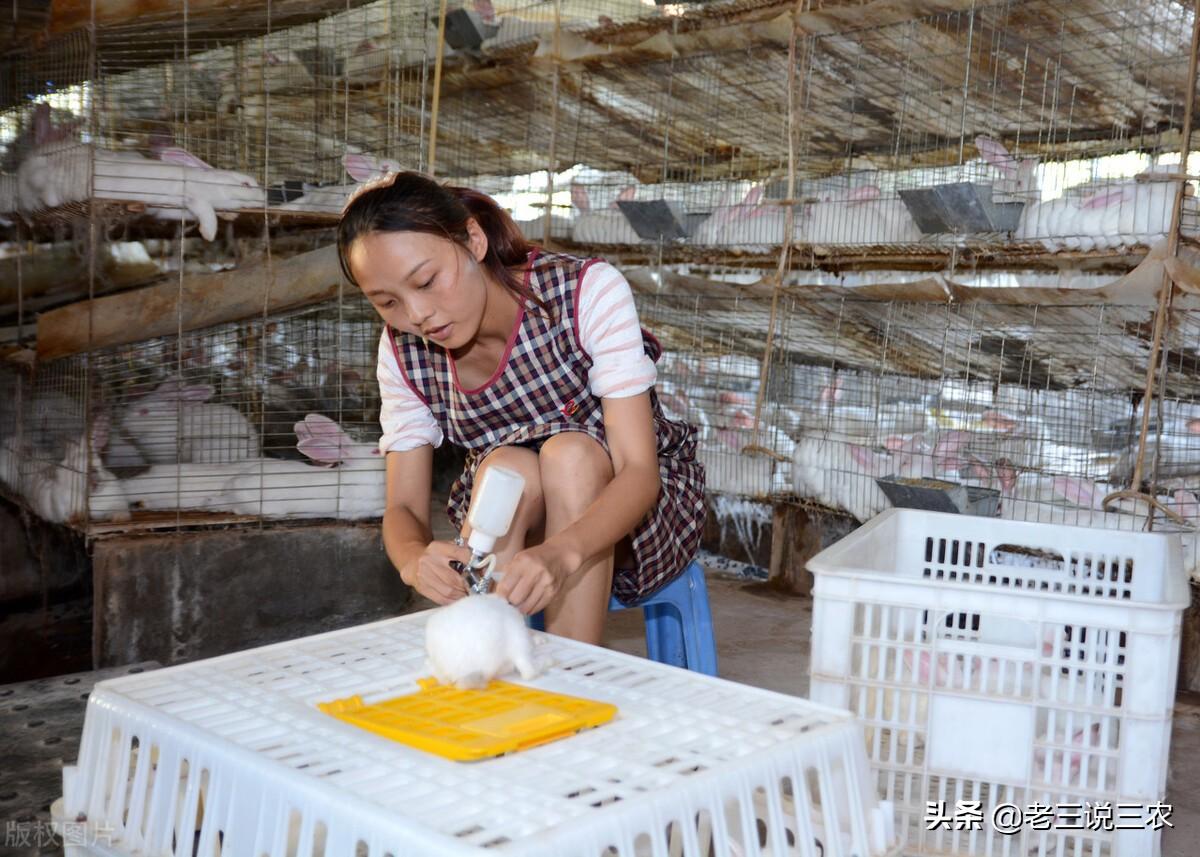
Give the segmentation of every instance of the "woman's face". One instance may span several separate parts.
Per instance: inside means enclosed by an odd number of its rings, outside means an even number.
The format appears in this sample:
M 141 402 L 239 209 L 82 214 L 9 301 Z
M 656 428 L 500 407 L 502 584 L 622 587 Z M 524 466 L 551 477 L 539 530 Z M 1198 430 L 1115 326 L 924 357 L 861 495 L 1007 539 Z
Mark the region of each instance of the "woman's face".
M 447 349 L 459 348 L 472 340 L 479 330 L 486 304 L 487 281 L 479 261 L 487 252 L 486 238 L 475 221 L 468 221 L 468 248 L 443 237 L 421 232 L 372 232 L 355 239 L 347 255 L 349 266 L 362 290 L 385 321 L 397 330 L 422 336 Z

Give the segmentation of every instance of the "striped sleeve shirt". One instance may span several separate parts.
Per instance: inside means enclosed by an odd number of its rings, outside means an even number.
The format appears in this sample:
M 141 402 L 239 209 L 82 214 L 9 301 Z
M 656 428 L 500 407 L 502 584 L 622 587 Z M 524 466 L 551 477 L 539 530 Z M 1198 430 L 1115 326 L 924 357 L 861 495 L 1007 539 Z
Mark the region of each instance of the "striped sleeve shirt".
M 607 263 L 597 262 L 589 266 L 579 286 L 579 331 L 581 345 L 592 361 L 588 382 L 591 393 L 600 398 L 634 397 L 652 387 L 656 379 L 655 364 L 644 352 L 639 321 L 630 286 L 618 270 Z M 429 408 L 406 383 L 399 370 L 386 328 L 379 343 L 377 373 L 382 399 L 380 420 L 383 433 L 379 443 L 382 452 L 406 451 L 425 445 L 440 446 L 444 438 Z

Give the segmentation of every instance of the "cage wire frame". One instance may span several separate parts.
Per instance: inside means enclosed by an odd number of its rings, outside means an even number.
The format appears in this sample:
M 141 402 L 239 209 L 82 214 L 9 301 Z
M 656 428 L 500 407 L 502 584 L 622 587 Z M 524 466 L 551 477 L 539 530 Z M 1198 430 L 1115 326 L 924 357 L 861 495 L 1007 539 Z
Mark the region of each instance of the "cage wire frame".
M 131 353 L 157 351 L 161 354 L 173 348 L 173 365 L 164 357 L 159 368 L 173 371 L 180 385 L 194 384 L 196 377 L 188 377 L 189 343 L 220 338 L 222 330 L 188 331 L 187 322 L 177 309 L 174 334 L 128 347 L 98 351 L 84 348 L 76 357 L 49 364 L 49 372 L 40 366 L 37 375 L 26 379 L 16 375 L 5 378 L 18 392 L 15 410 L 4 422 L 11 423 L 17 447 L 26 444 L 20 433 L 29 419 L 45 418 L 44 407 L 32 414 L 22 414 L 21 393 L 48 393 L 65 397 L 75 405 L 75 412 L 69 415 L 71 442 L 83 440 L 82 457 L 78 463 L 63 456 L 66 439 L 56 436 L 52 439 L 57 448 L 23 464 L 23 468 L 6 481 L 11 493 L 19 494 L 40 476 L 50 484 L 70 484 L 72 496 L 55 505 L 47 505 L 36 491 L 24 500 L 47 519 L 74 523 L 90 535 L 105 530 L 139 528 L 137 524 L 92 520 L 90 488 L 95 487 L 98 468 L 92 465 L 93 454 L 97 453 L 97 432 L 105 432 L 93 420 L 101 406 L 106 409 L 108 426 L 107 432 L 112 442 L 129 442 L 122 417 L 132 404 L 132 396 L 113 395 L 111 389 L 94 401 L 97 386 L 106 386 L 96 379 L 102 370 L 109 371 L 120 363 L 113 352 L 120 352 L 127 360 Z M 206 143 L 220 144 L 230 142 L 219 166 L 245 166 L 248 148 L 245 140 L 224 141 L 214 138 L 204 139 L 197 129 L 201 122 L 212 118 L 199 110 L 190 110 L 189 91 L 195 91 L 190 82 L 197 63 L 216 56 L 228 57 L 247 52 L 245 44 L 223 45 L 222 41 L 227 35 L 219 23 L 210 19 L 194 30 L 190 29 L 186 3 L 182 19 L 159 18 L 158 25 L 168 21 L 174 25 L 180 41 L 175 52 L 163 51 L 161 46 L 148 46 L 145 37 L 147 26 L 153 22 L 142 21 L 126 29 L 128 33 L 123 37 L 120 27 L 107 30 L 93 28 L 72 34 L 60 41 L 59 45 L 82 45 L 91 73 L 67 70 L 52 77 L 36 70 L 24 76 L 29 80 L 84 80 L 76 89 L 81 108 L 77 110 L 76 127 L 85 130 L 84 141 L 113 139 L 136 128 L 135 120 L 106 117 L 104 108 L 113 92 L 137 90 L 152 92 L 144 80 L 160 79 L 168 85 L 163 90 L 170 101 L 172 80 L 181 80 L 182 101 L 170 116 L 155 115 L 144 124 L 141 140 L 145 142 L 166 129 L 175 135 L 175 141 L 197 149 L 195 140 L 200 140 L 206 156 L 216 160 Z M 351 372 L 359 384 L 373 378 L 375 352 L 379 330 L 378 320 L 359 295 L 353 302 L 339 282 L 337 297 L 324 308 L 318 307 L 305 312 L 312 313 L 333 309 L 332 325 L 336 335 L 333 394 L 322 398 L 334 401 L 336 422 L 343 422 L 342 406 L 346 399 L 343 385 Z M 77 242 L 81 232 L 86 232 L 84 252 L 87 257 L 87 293 L 89 300 L 95 298 L 102 266 L 97 257 L 109 229 L 99 227 L 101 217 L 109 207 L 95 195 L 95 181 L 101 170 L 88 167 L 91 192 L 80 201 L 54 212 L 55 221 L 51 224 L 61 235 L 63 225 L 74 229 Z M 260 501 L 256 511 L 242 488 L 255 475 L 238 470 L 232 491 L 238 500 L 221 509 L 222 515 L 197 515 L 187 504 L 176 501 L 173 505 L 174 514 L 145 524 L 150 527 L 173 526 L 177 528 L 190 523 L 207 523 L 220 519 L 263 522 L 271 517 L 262 507 L 269 487 L 276 501 L 290 484 L 268 484 L 285 476 L 294 477 L 294 471 L 283 475 L 268 468 L 266 473 L 259 473 Z M 289 60 L 276 64 L 284 66 L 280 87 L 284 93 L 296 91 L 286 80 L 296 72 L 295 51 L 288 46 L 300 30 L 314 36 L 319 44 L 322 26 L 339 26 L 357 11 L 370 25 L 371 15 L 352 8 L 354 4 L 336 4 L 330 8 L 343 7 L 344 13 L 309 24 L 292 25 L 281 31 L 271 30 L 271 6 L 268 2 L 258 20 L 248 26 L 243 17 L 236 25 L 259 31 L 252 41 L 264 52 L 273 46 L 281 52 L 290 51 Z M 367 479 L 347 460 L 330 469 L 306 468 L 316 486 L 326 491 L 333 490 L 333 507 L 327 515 L 307 509 L 299 517 L 359 518 L 382 515 L 381 502 L 372 494 L 371 500 L 375 505 L 366 510 L 349 502 L 342 508 L 340 493 L 345 485 L 357 485 Z M 189 241 L 177 235 L 174 240 L 156 241 L 175 255 L 161 267 L 170 275 L 173 266 L 177 285 L 176 306 L 182 308 L 185 276 L 212 254 L 195 252 Z M 213 401 L 199 407 L 230 408 L 230 403 L 242 408 L 238 420 L 253 422 L 260 432 L 266 422 L 264 413 L 271 380 L 263 376 L 259 381 L 260 390 L 251 390 L 240 399 L 218 393 Z M 418 169 L 423 165 L 428 117 L 423 93 L 415 111 L 415 131 L 409 130 L 418 159 L 410 165 Z M 240 232 L 258 232 L 261 240 L 260 260 L 270 275 L 273 262 L 273 222 L 261 220 Z M 265 130 L 259 148 L 249 147 L 257 158 L 264 185 L 269 182 L 272 166 L 272 135 Z M 187 412 L 181 404 L 166 422 L 175 428 L 168 447 L 179 450 L 186 441 Z M 363 436 L 378 433 L 378 427 L 364 432 L 361 424 L 349 426 L 356 436 L 343 435 L 343 443 L 353 454 L 364 453 L 370 442 Z M 149 466 L 150 474 L 141 473 L 128 477 L 165 489 L 171 478 L 156 472 L 168 467 L 168 462 L 139 462 Z M 386 92 L 412 63 L 393 65 L 391 51 L 384 51 L 384 77 L 378 88 Z M 280 318 L 271 313 L 265 299 L 261 316 L 243 321 L 241 325 L 257 325 L 263 329 L 278 325 L 295 325 L 294 316 Z M 17 259 L 17 337 L 22 342 L 26 321 L 21 259 Z M 347 359 L 345 337 L 358 337 L 364 327 L 371 332 L 366 338 L 369 348 L 359 351 L 356 360 Z M 388 2 L 370 4 L 377 9 L 382 8 L 389 14 L 401 8 L 417 9 L 417 17 L 424 17 L 425 4 Z M 65 384 L 54 384 L 55 375 L 71 376 L 81 373 L 89 382 L 76 384 L 71 390 L 79 395 L 71 396 L 55 387 L 67 388 Z M 179 497 L 184 471 L 197 468 L 197 463 L 177 460 L 173 463 L 179 472 L 173 483 L 175 496 Z M 234 463 L 217 450 L 214 455 L 210 449 L 202 465 L 228 466 Z M 33 107 L 17 108 L 19 130 L 29 129 Z M 142 62 L 141 50 L 168 58 L 167 64 Z M 62 54 L 48 50 L 38 54 L 41 67 Z M 260 364 L 267 365 L 268 336 L 261 336 Z M 364 470 L 382 486 L 382 471 L 375 465 Z M 199 46 L 190 42 L 191 32 L 201 31 L 207 41 Z M 387 122 L 388 128 L 395 133 L 404 132 L 403 122 Z M 49 112 L 51 121 L 60 126 L 64 124 L 57 118 L 58 103 Z M 144 395 L 149 391 L 145 382 L 140 386 L 132 379 L 133 389 Z M 14 449 L 7 443 L 5 449 L 5 469 Z M 207 487 L 215 480 L 202 473 L 199 480 Z M 344 93 L 351 84 L 344 76 L 340 82 Z M 418 68 L 425 69 L 425 53 L 422 49 Z M 171 381 L 160 371 L 154 382 Z M 31 231 L 43 224 L 20 223 L 19 229 L 29 225 Z M 341 103 L 343 114 L 348 114 L 348 100 Z M 268 88 L 264 102 L 269 110 L 270 92 Z M 282 467 L 284 463 L 267 460 L 262 462 Z M 52 96 L 42 98 L 42 104 L 54 101 Z M 322 56 L 319 52 L 311 55 L 319 63 Z M 112 387 L 120 377 L 116 375 L 107 386 Z M 265 63 L 259 69 L 261 75 L 266 76 Z M 356 50 L 349 58 L 359 57 L 362 52 Z M 321 159 L 313 158 L 319 172 Z M 336 87 L 330 87 L 331 97 L 336 96 Z M 424 93 L 423 77 L 419 89 Z M 318 173 L 311 178 L 327 177 Z M 89 331 L 87 342 L 93 341 Z
M 907 22 L 900 24 L 891 24 L 880 27 L 857 31 L 849 34 L 843 33 L 815 36 L 806 41 L 807 48 L 803 74 L 797 75 L 798 81 L 787 88 L 789 96 L 794 95 L 793 91 L 796 85 L 804 86 L 805 103 L 810 115 L 815 112 L 811 105 L 819 102 L 820 92 L 814 92 L 815 88 L 812 84 L 815 69 L 820 68 L 822 56 L 835 54 L 839 49 L 846 53 L 848 44 L 856 44 L 869 43 L 869 38 L 884 38 L 879 33 L 896 32 L 896 28 L 907 29 L 912 32 L 911 43 L 916 44 L 921 36 L 930 26 L 931 20 L 934 33 L 945 39 L 951 35 L 961 36 L 963 29 L 963 15 L 956 15 L 945 14 L 924 19 L 919 22 Z M 666 115 L 674 117 L 680 116 L 684 111 L 672 101 L 676 94 L 675 86 L 677 78 L 680 86 L 688 85 L 692 79 L 686 71 L 687 62 L 692 59 L 678 60 L 673 57 L 667 63 L 665 67 L 671 74 L 666 75 L 667 87 L 666 93 L 662 95 L 663 103 L 671 106 L 660 110 L 659 113 L 651 113 L 650 116 Z M 822 154 L 810 145 L 814 135 L 808 135 L 804 138 L 805 142 L 798 153 L 793 153 L 789 158 L 788 169 L 792 172 L 805 172 L 805 159 L 818 156 L 828 158 L 828 153 Z M 858 84 L 863 91 L 869 89 L 868 84 L 880 76 L 877 72 L 872 78 L 872 69 L 865 68 L 864 54 L 868 53 L 860 49 L 853 53 L 853 61 L 850 66 L 858 74 L 852 79 L 865 82 Z M 282 64 L 286 67 L 281 73 L 284 80 L 281 89 L 282 94 L 279 98 L 285 98 L 289 90 L 295 87 L 290 81 L 291 76 L 302 74 L 294 63 L 290 59 Z M 1040 135 L 1042 125 L 1046 124 L 1050 129 L 1047 133 L 1048 143 L 1058 143 L 1060 135 L 1054 130 L 1058 117 L 1055 110 L 1051 110 L 1045 123 L 1040 120 L 1034 124 L 1038 126 Z M 914 160 L 928 145 L 921 133 L 913 136 L 913 141 L 908 145 L 907 156 L 910 160 Z M 1014 14 L 1014 4 L 1006 3 L 982 8 L 978 13 L 986 16 L 989 10 L 996 10 L 995 14 L 1001 17 Z M 554 80 L 561 85 L 562 81 L 570 79 L 575 70 L 558 68 L 567 64 L 560 58 L 555 58 L 555 65 Z M 1135 33 L 1127 44 L 1139 45 L 1138 37 L 1152 29 L 1149 25 L 1144 24 L 1139 27 L 1131 25 L 1125 28 L 1124 33 Z M 670 144 L 669 139 L 664 139 L 663 149 L 664 155 L 662 161 L 660 174 L 665 178 L 669 177 L 671 165 L 667 156 Z M 312 46 L 305 43 L 305 47 L 301 48 L 298 41 L 295 48 L 288 46 L 292 37 L 289 33 L 286 37 L 280 36 L 280 51 L 306 50 Z M 570 119 L 569 115 L 562 119 L 554 118 L 551 122 L 551 140 L 556 141 L 560 134 L 559 127 L 561 123 Z M 702 69 L 706 68 L 705 63 L 712 61 L 713 54 L 694 54 L 696 67 Z M 191 66 L 188 66 L 183 75 L 184 79 L 184 93 L 190 92 Z M 547 200 L 546 209 L 552 211 L 555 203 L 552 195 L 557 192 L 552 179 L 549 183 L 552 197 Z M 852 120 L 851 127 L 865 115 L 862 111 L 850 110 L 850 116 Z M 966 136 L 961 130 L 957 139 L 960 157 L 965 146 Z M 964 98 L 962 102 L 963 108 L 959 123 L 965 127 L 966 123 L 965 117 L 969 99 Z M 898 156 L 902 154 L 898 136 L 894 136 L 892 146 L 894 153 Z M 976 11 L 973 11 L 966 17 L 970 24 L 969 32 L 973 33 Z M 269 163 L 270 143 L 271 138 L 268 133 L 265 139 L 264 151 Z M 261 77 L 267 78 L 267 63 L 259 62 L 259 73 Z M 478 171 L 481 167 L 480 162 L 457 169 L 469 171 Z M 581 73 L 586 76 L 595 77 L 601 73 L 588 67 Z M 1018 121 L 1016 131 L 1016 140 L 1021 141 L 1023 132 L 1020 126 L 1020 116 L 1018 112 Z M 703 89 L 705 78 L 704 72 L 697 72 L 696 76 L 699 81 L 698 88 Z M 537 165 L 536 157 L 530 157 L 521 167 L 532 167 Z M 554 6 L 559 10 L 556 39 L 561 32 L 561 6 Z M 788 195 L 794 197 L 809 192 L 804 186 L 802 181 L 800 190 Z M 1070 141 L 1072 129 L 1069 122 L 1065 134 L 1065 140 Z M 550 157 L 547 173 L 552 176 L 555 165 Z M 562 151 L 571 151 L 570 145 L 564 140 L 560 147 Z M 855 107 L 859 103 L 853 99 L 862 99 L 861 95 L 855 94 L 852 99 L 851 108 Z M 424 102 L 422 101 L 420 124 L 424 127 Z M 763 363 L 769 368 L 772 364 L 768 354 L 768 359 L 760 362 L 760 370 Z M 270 104 L 271 88 L 266 93 L 265 103 Z M 920 56 L 919 52 L 910 51 L 905 55 L 911 57 Z M 270 39 L 272 35 L 269 31 L 264 37 L 264 46 Z M 943 58 L 952 55 L 953 51 L 947 50 L 944 55 L 936 55 Z M 662 258 L 664 247 L 660 244 L 658 250 L 660 259 Z M 989 117 L 989 121 L 999 125 L 999 120 L 994 117 Z M 243 143 L 241 157 L 246 158 L 246 147 Z M 95 125 L 99 134 L 100 122 L 93 120 Z M 321 63 L 321 55 L 318 50 L 316 62 Z M 348 113 L 349 98 L 345 102 L 346 108 L 343 112 Z M 446 128 L 449 120 L 444 118 L 442 127 Z M 773 335 L 776 327 L 773 323 L 769 328 Z M 853 179 L 847 179 L 845 186 L 849 187 Z M 269 239 L 270 233 L 264 226 L 264 233 Z M 760 383 L 760 389 L 766 389 L 768 384 Z M 185 119 L 187 119 L 187 103 L 185 99 Z M 180 277 L 182 277 L 183 264 L 180 264 Z M 423 60 L 423 68 L 428 66 L 427 60 Z M 1167 99 L 1167 104 L 1173 104 L 1175 100 Z M 755 432 L 757 429 L 759 420 L 755 419 Z M 931 92 L 946 91 L 929 88 Z M 1099 15 L 1093 16 L 1092 20 L 1099 20 Z M 348 81 L 343 84 L 343 89 L 349 86 Z M 1169 44 L 1165 53 L 1170 56 Z M 756 410 L 760 407 L 760 403 L 755 402 Z M 318 43 L 315 47 L 320 48 L 319 36 L 318 32 Z M 190 52 L 185 49 L 184 54 L 190 56 Z M 1001 33 L 1003 28 L 997 28 L 996 32 Z M 421 134 L 419 139 L 424 140 L 425 136 Z M 312 69 L 308 68 L 308 73 L 312 75 Z M 850 158 L 852 168 L 854 158 Z M 264 173 L 264 183 L 268 180 Z M 925 29 L 917 30 L 918 25 Z M 286 158 L 286 145 L 283 151 Z M 187 45 L 185 29 L 185 47 Z M 994 42 L 999 37 L 993 36 Z M 244 112 L 245 105 L 240 105 Z M 270 7 L 268 4 L 268 21 Z M 820 172 L 814 169 L 809 172 Z M 535 80 L 539 79 L 544 81 L 544 76 Z M 432 121 L 430 131 L 433 132 Z M 439 50 L 443 47 L 439 43 Z M 578 139 L 574 145 L 578 146 Z M 94 223 L 95 217 L 90 220 Z M 968 86 L 964 85 L 964 91 Z M 730 429 L 726 425 L 725 430 Z M 556 112 L 555 117 L 560 115 Z M 1169 125 L 1170 116 L 1167 120 Z M 184 126 L 189 124 L 185 121 Z M 908 68 L 912 67 L 911 62 Z

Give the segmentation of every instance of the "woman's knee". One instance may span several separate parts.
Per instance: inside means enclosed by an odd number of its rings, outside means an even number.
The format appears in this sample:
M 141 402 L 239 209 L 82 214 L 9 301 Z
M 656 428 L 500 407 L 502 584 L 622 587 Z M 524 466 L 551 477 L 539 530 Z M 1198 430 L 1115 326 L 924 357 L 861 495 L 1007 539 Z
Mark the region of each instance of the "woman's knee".
M 551 438 L 544 443 L 538 456 L 538 464 L 543 493 L 548 504 L 558 504 L 575 513 L 581 513 L 614 477 L 611 457 L 600 443 L 588 435 L 578 432 L 565 432 Z

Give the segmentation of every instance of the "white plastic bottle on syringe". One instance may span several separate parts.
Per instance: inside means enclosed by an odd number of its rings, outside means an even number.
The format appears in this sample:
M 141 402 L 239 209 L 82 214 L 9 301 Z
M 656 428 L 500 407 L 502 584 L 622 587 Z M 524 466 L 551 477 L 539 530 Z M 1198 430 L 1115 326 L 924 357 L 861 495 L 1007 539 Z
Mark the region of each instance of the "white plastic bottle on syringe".
M 489 591 L 496 561 L 492 552 L 496 542 L 508 532 L 524 489 L 525 479 L 518 473 L 500 466 L 489 466 L 474 489 L 467 519 L 472 531 L 465 544 L 471 551 L 471 557 L 464 570 L 472 594 L 483 594 Z M 481 577 L 475 573 L 486 565 L 487 570 Z M 456 542 L 461 545 L 463 540 L 459 537 Z

